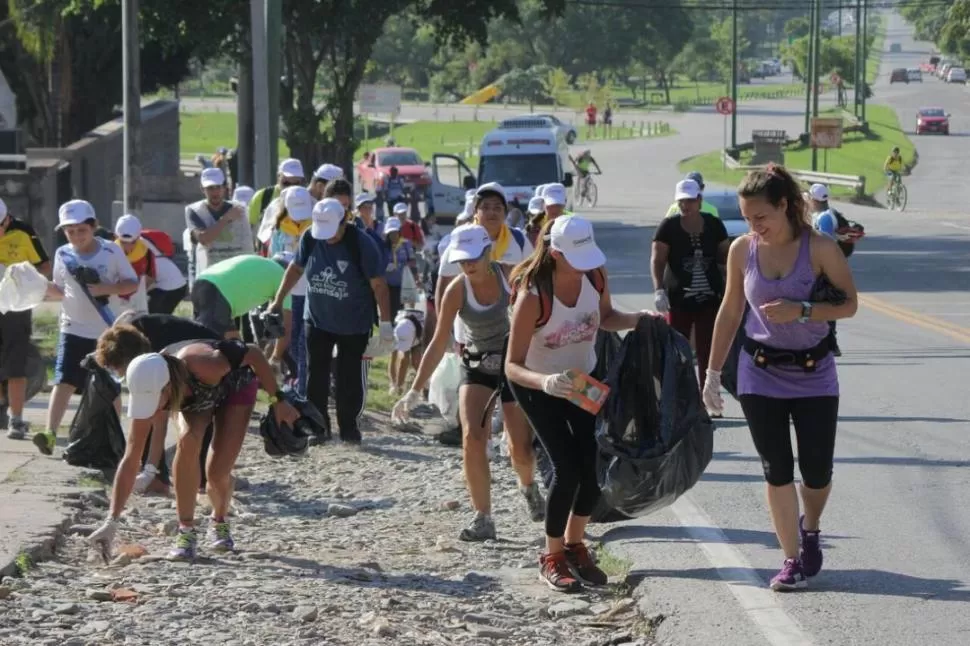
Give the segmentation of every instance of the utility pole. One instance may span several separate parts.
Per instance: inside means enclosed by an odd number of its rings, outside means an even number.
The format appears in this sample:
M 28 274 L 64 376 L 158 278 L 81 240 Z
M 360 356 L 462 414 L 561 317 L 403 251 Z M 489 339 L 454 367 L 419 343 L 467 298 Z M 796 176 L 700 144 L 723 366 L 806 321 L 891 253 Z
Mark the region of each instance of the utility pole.
M 861 112 L 860 119 L 864 124 L 866 121 L 866 92 L 867 76 L 866 72 L 867 68 L 868 52 L 868 0 L 862 0 L 862 37 L 861 85 Z
M 856 48 L 855 55 L 854 94 L 854 114 L 858 119 L 860 116 L 860 100 L 864 93 L 863 86 L 864 81 L 863 62 L 862 13 L 861 9 L 862 5 L 862 0 L 856 0 L 855 11 L 855 29 L 856 27 L 855 40 Z
M 270 153 L 269 165 L 271 169 L 277 169 L 279 153 L 280 87 L 281 73 L 281 44 L 282 0 L 265 0 L 266 58 L 267 63 Z
M 819 72 L 822 66 L 822 0 L 815 0 L 815 32 L 811 35 L 815 42 L 813 68 L 815 72 L 812 78 L 815 82 L 814 90 L 812 93 L 812 119 L 818 119 L 818 108 Z M 812 171 L 818 171 L 818 148 L 812 145 Z
M 266 27 L 265 20 L 266 15 L 264 0 L 250 0 L 251 18 L 254 121 L 254 187 L 267 186 L 274 183 L 274 169 L 271 165 L 270 117 Z
M 811 103 L 812 94 L 814 89 L 813 73 L 817 78 L 817 73 L 814 69 L 814 63 L 815 59 L 814 54 L 815 41 L 814 37 L 815 23 L 815 0 L 811 0 L 810 9 L 810 29 L 808 35 L 808 47 L 805 76 L 806 88 L 805 121 L 804 133 L 810 133 Z
M 254 186 L 254 157 L 253 153 L 254 139 L 253 90 L 253 65 L 251 48 L 244 48 L 239 62 L 237 88 L 237 143 L 236 152 L 238 177 L 233 178 L 236 184 Z
M 731 112 L 731 145 L 734 150 L 737 146 L 737 116 L 738 108 L 737 103 L 738 75 L 739 60 L 738 59 L 738 4 L 737 0 L 733 0 L 732 23 L 732 61 L 731 84 L 731 97 L 734 108 Z
M 141 183 L 140 90 L 139 0 L 122 0 L 122 26 L 123 48 L 122 56 L 123 80 L 123 185 L 122 204 L 124 213 L 140 214 L 142 206 L 140 187 Z

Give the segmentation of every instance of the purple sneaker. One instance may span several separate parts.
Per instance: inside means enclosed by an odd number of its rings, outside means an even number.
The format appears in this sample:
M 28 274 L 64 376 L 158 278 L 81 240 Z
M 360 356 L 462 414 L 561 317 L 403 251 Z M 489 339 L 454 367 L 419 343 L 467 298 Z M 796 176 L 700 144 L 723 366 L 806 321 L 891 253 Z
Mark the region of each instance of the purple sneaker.
M 820 530 L 810 531 L 803 529 L 804 514 L 799 518 L 799 527 L 801 538 L 801 546 L 799 555 L 799 559 L 802 564 L 802 570 L 806 577 L 813 577 L 817 575 L 822 568 L 823 562 L 823 555 L 820 545 Z
M 175 548 L 169 552 L 168 559 L 176 561 L 186 561 L 190 562 L 194 561 L 196 557 L 197 541 L 197 535 L 194 529 L 180 529 L 177 535 Z
M 209 545 L 212 550 L 218 552 L 234 552 L 234 541 L 231 535 L 229 522 L 217 522 L 213 521 L 208 534 Z
M 801 563 L 797 559 L 789 558 L 784 561 L 783 567 L 779 573 L 771 579 L 770 588 L 774 591 L 790 591 L 807 587 L 807 579 L 803 571 Z

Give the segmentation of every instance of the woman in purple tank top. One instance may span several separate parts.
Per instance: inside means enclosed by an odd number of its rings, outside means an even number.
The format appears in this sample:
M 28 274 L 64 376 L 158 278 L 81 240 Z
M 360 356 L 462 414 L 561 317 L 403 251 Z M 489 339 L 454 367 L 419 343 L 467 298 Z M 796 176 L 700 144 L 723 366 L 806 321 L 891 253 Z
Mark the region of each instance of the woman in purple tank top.
M 800 188 L 789 172 L 778 166 L 749 173 L 738 189 L 741 211 L 753 231 L 732 243 L 728 258 L 726 291 L 715 324 L 707 378 L 703 395 L 708 411 L 721 412 L 720 371 L 748 304 L 748 314 L 744 322 L 747 338 L 738 364 L 738 397 L 764 470 L 770 515 L 785 558 L 781 571 L 769 583 L 777 591 L 801 588 L 823 567 L 819 539 L 819 520 L 830 492 L 839 398 L 838 375 L 828 336 L 828 321 L 852 317 L 857 309 L 857 292 L 846 259 L 833 239 L 815 232 L 810 224 Z M 799 518 L 799 497 L 794 484 L 794 464 L 790 436 L 790 422 L 794 425 L 802 480 L 800 491 L 804 515 Z M 845 298 L 819 297 L 818 281 L 823 275 Z

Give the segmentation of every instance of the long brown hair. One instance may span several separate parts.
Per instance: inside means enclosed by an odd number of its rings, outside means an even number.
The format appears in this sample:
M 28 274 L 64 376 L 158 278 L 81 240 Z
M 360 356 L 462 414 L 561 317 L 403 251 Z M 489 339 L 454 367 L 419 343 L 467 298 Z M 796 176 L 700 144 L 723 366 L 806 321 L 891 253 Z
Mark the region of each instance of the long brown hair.
M 770 164 L 765 169 L 750 171 L 740 184 L 737 191 L 738 195 L 743 198 L 762 197 L 772 205 L 777 207 L 784 198 L 787 202 L 786 217 L 796 237 L 806 230 L 811 228 L 803 195 L 798 183 L 784 167 Z
M 170 390 L 169 405 L 169 410 L 171 415 L 176 415 L 181 409 L 182 405 L 189 393 L 189 389 L 188 384 L 190 376 L 188 369 L 183 361 L 177 357 L 170 355 L 162 354 L 168 366 L 169 372 L 169 386 Z
M 554 220 L 549 219 L 543 224 L 536 237 L 535 246 L 531 255 L 516 266 L 510 276 L 510 284 L 517 290 L 523 289 L 527 290 L 538 285 L 551 285 L 555 266 L 555 260 L 551 253 L 551 247 L 548 238 L 551 227 Z

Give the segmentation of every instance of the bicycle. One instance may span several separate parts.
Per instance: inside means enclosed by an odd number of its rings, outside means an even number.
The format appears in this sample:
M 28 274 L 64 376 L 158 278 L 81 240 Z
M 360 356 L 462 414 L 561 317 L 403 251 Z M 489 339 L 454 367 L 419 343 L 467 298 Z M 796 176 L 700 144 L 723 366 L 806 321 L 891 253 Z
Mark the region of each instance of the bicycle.
M 891 172 L 886 174 L 892 178 L 887 193 L 887 199 L 888 205 L 891 210 L 897 210 L 904 211 L 908 201 L 908 195 L 906 187 L 902 182 L 901 177 L 898 173 Z
M 585 176 L 580 178 L 576 185 L 575 196 L 574 198 L 577 209 L 586 206 L 593 209 L 596 205 L 598 200 L 598 189 L 592 177 L 593 172 L 588 172 Z

